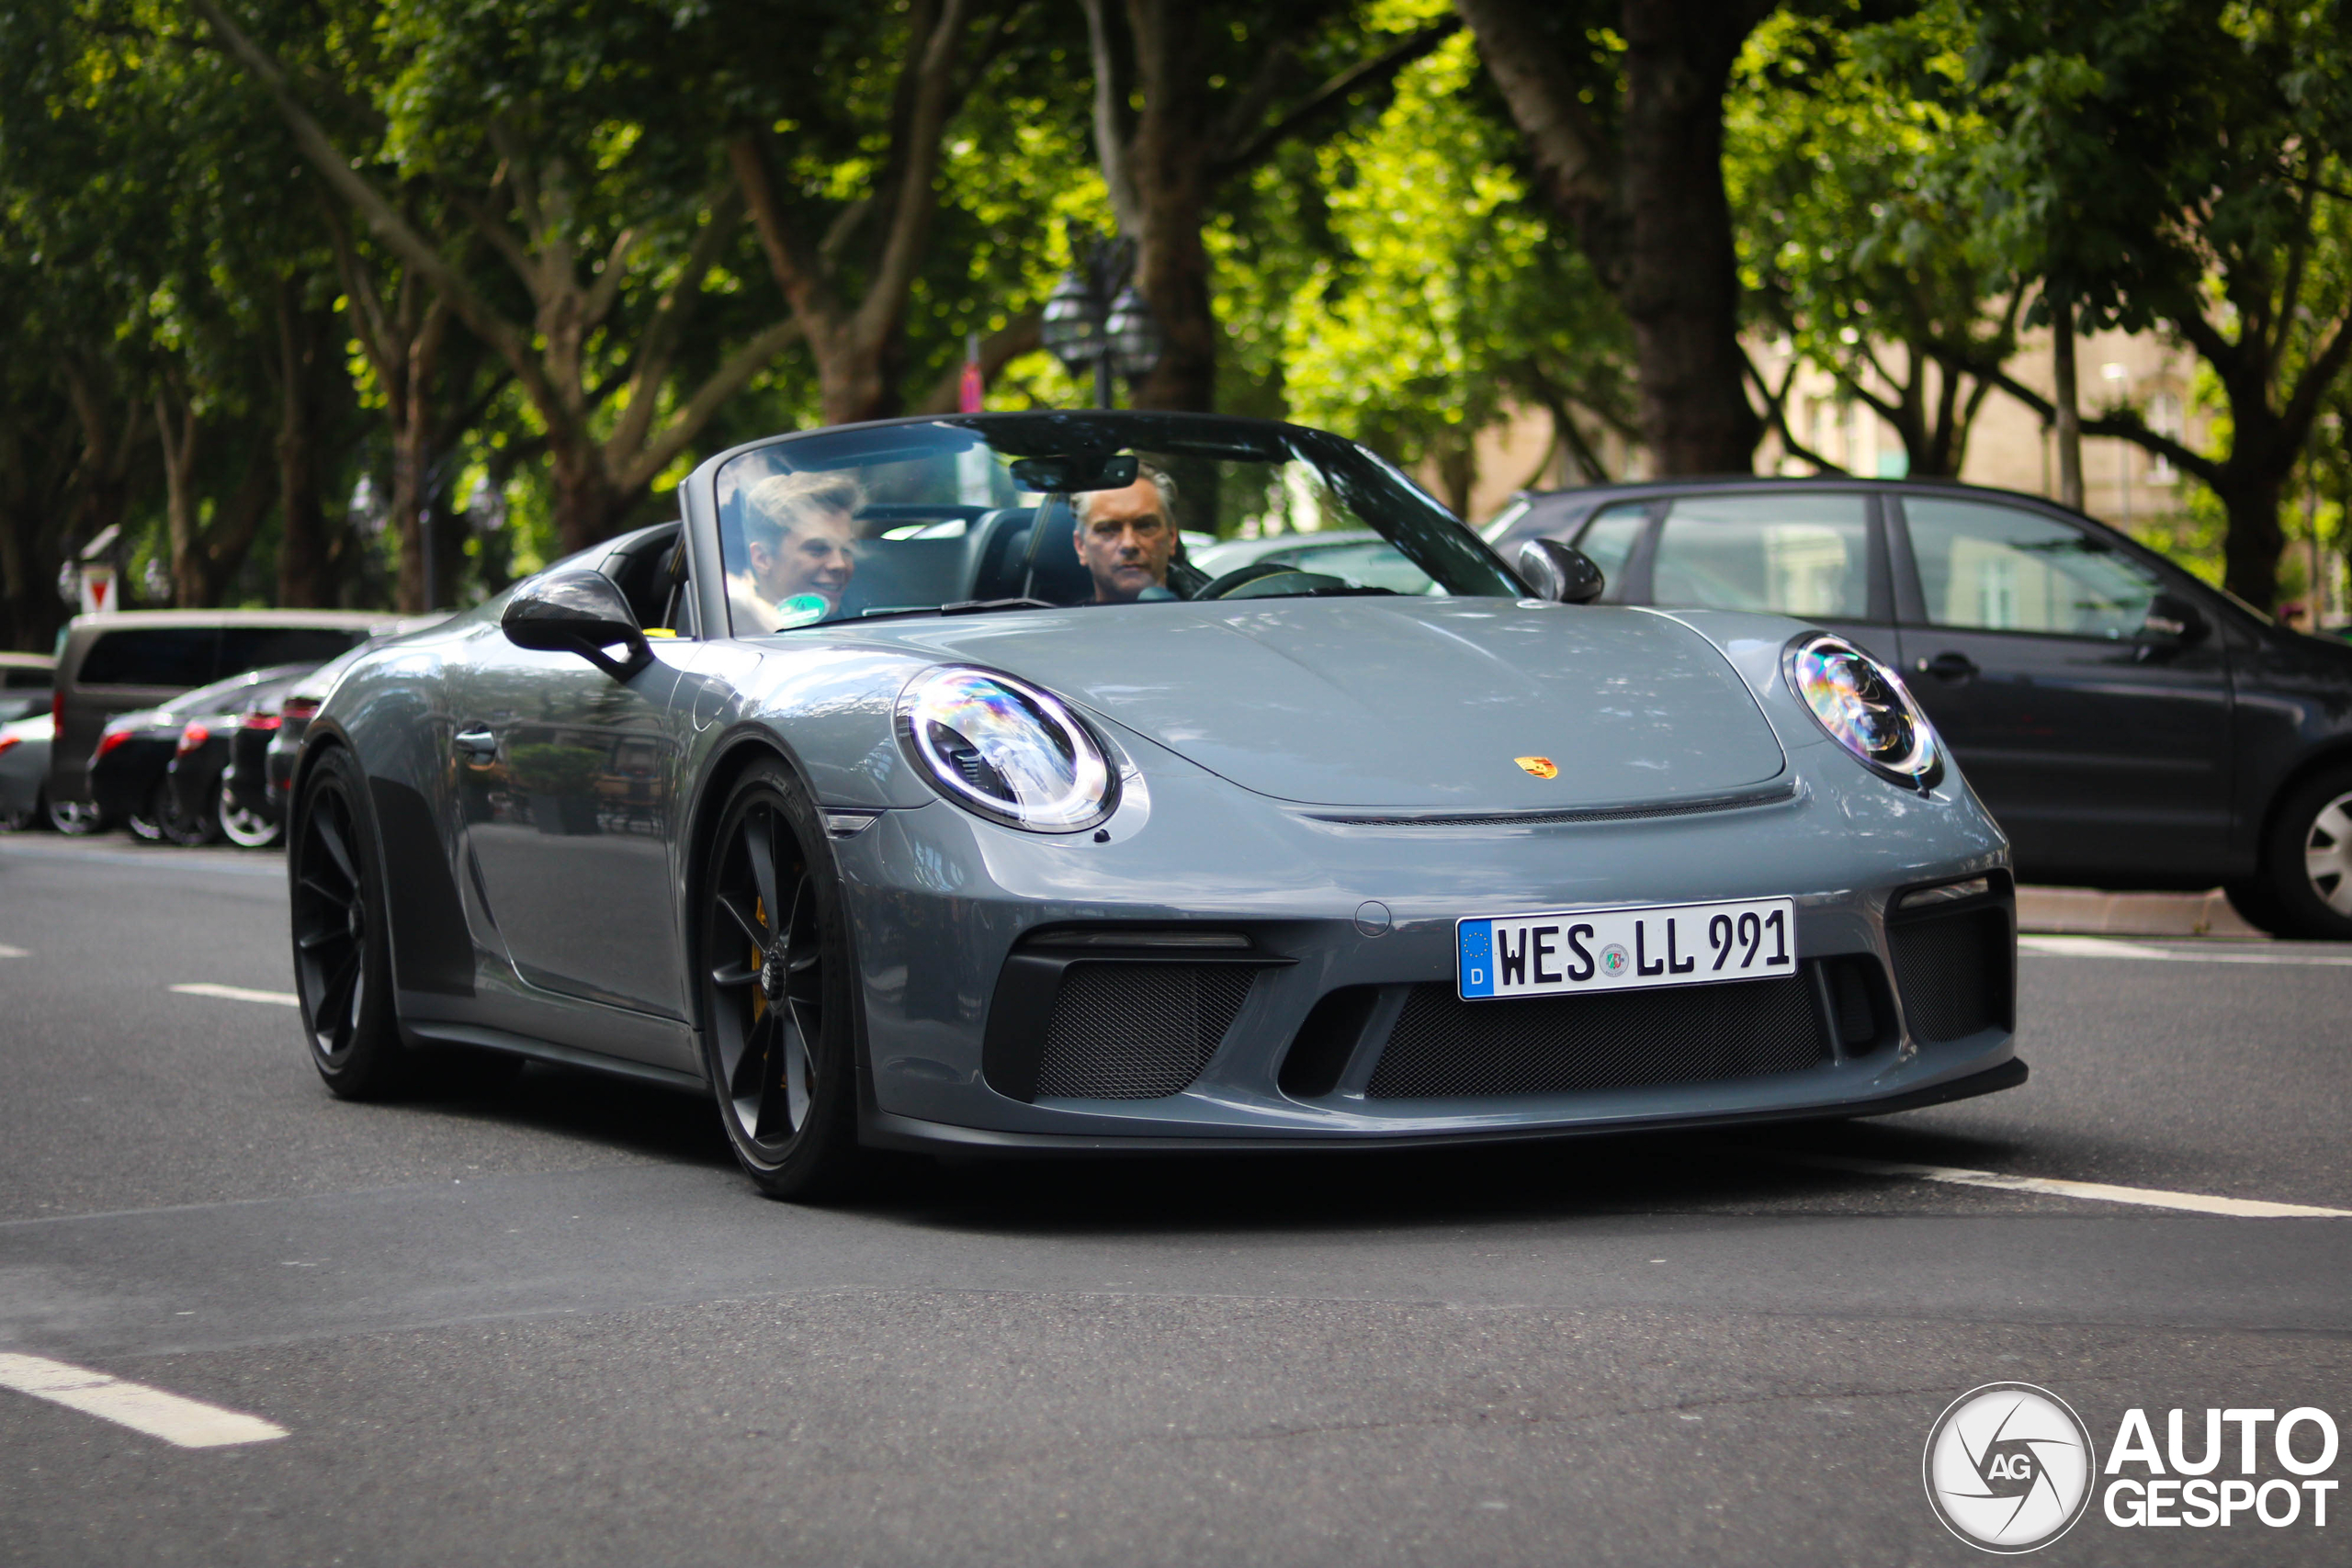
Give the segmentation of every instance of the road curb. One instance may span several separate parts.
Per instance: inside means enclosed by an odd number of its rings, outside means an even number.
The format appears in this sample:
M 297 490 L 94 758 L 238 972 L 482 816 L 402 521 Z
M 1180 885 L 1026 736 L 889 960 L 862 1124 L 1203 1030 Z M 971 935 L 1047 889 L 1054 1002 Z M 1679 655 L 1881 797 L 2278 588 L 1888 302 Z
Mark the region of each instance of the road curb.
M 2017 890 L 2018 930 L 2037 933 L 2187 937 L 2264 938 L 2266 934 L 2242 919 L 2218 887 L 2200 894 L 2164 893 L 2116 893 L 2088 888 L 2020 886 Z

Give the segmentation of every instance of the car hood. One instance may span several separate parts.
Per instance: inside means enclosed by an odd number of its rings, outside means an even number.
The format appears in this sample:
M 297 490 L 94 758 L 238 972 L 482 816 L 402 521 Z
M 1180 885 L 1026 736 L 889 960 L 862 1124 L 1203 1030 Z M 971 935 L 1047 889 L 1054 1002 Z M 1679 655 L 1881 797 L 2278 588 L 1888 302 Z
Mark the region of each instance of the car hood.
M 1774 734 L 1742 681 L 1712 644 L 1682 624 L 1642 610 L 1526 605 L 1493 599 L 1368 598 L 1177 604 L 906 623 L 888 640 L 1017 674 L 1068 697 L 1251 791 L 1297 803 L 1500 811 L 1664 802 L 1716 795 L 1774 778 L 1787 764 Z M 1518 758 L 1547 759 L 1558 771 L 1548 780 L 1524 770 Z

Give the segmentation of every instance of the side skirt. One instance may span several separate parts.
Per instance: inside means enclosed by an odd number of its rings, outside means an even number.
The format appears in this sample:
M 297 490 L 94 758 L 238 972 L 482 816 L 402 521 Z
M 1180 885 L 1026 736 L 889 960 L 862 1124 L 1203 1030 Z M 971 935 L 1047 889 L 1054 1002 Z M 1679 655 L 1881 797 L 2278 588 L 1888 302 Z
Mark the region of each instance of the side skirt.
M 537 1060 L 590 1070 L 698 1094 L 708 1093 L 708 1086 L 703 1077 L 479 1025 L 435 1021 L 404 1021 L 401 1025 L 403 1043 L 412 1046 L 453 1045 L 501 1051 Z

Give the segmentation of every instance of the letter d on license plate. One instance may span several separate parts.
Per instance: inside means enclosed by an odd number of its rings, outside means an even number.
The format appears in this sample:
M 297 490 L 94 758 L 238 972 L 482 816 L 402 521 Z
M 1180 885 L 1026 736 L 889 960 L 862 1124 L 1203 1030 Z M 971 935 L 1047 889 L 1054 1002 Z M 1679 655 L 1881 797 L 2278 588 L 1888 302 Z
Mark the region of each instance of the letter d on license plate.
M 1457 993 L 1465 999 L 1578 994 L 1765 978 L 1795 972 L 1794 903 L 1787 897 L 1729 902 L 1543 913 L 1460 919 L 1457 923 Z

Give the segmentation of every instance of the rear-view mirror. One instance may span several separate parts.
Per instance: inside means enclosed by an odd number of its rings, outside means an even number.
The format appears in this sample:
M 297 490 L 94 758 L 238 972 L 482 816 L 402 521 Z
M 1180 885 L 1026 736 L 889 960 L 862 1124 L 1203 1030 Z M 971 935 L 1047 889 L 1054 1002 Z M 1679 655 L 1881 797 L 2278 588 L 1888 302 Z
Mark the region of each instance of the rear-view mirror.
M 1135 483 L 1139 472 L 1139 459 L 1132 454 L 1083 452 L 1018 459 L 1010 466 L 1013 480 L 1023 491 L 1037 493 L 1066 493 L 1123 489 Z

